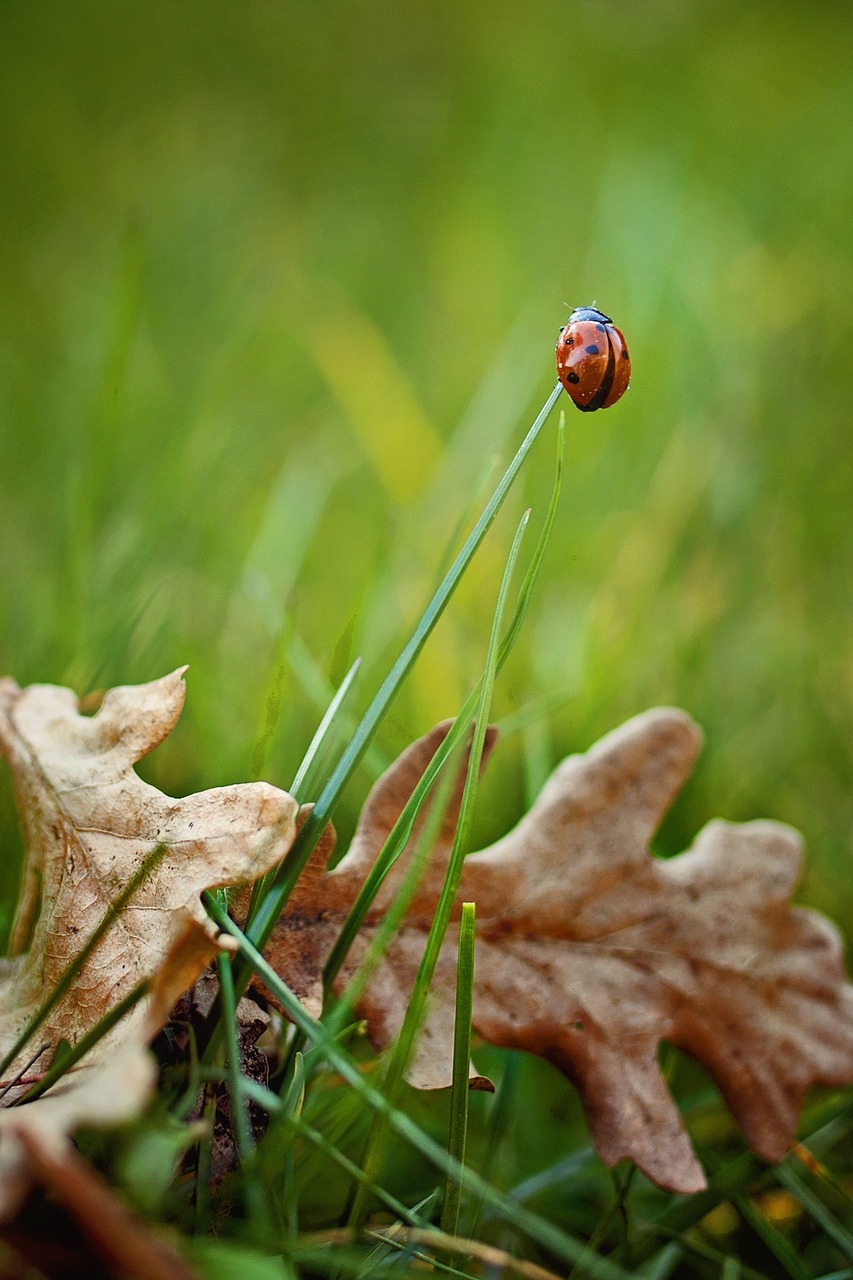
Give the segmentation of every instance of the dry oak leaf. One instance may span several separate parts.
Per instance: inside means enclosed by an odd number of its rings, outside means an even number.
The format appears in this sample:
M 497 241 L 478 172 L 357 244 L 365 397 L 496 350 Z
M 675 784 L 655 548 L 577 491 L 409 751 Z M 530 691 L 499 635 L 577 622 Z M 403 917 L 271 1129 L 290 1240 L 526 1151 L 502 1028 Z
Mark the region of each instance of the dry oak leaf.
M 853 988 L 845 979 L 839 935 L 822 915 L 788 904 L 801 862 L 801 838 L 791 828 L 771 821 L 709 823 L 688 852 L 666 861 L 650 855 L 649 842 L 698 755 L 702 733 L 684 712 L 662 707 L 638 716 L 556 769 L 526 817 L 500 841 L 466 859 L 457 902 L 477 903 L 477 937 L 473 1023 L 480 1036 L 497 1045 L 530 1051 L 556 1063 L 579 1089 L 595 1147 L 608 1166 L 627 1156 L 663 1188 L 686 1193 L 703 1189 L 704 1176 L 657 1063 L 658 1045 L 664 1039 L 692 1055 L 707 1068 L 754 1151 L 771 1162 L 782 1157 L 793 1141 L 804 1094 L 811 1085 L 839 1086 L 853 1080 Z M 318 849 L 271 942 L 269 960 L 310 1007 L 319 999 L 321 969 L 338 929 L 405 801 L 448 729 L 442 724 L 404 753 L 371 791 L 350 849 L 333 871 L 323 871 L 331 842 Z M 377 1047 L 385 1047 L 399 1030 L 448 860 L 454 808 L 406 920 L 357 1006 Z M 452 928 L 434 976 L 432 1002 L 408 1078 L 426 1089 L 450 1084 L 456 949 Z M 355 970 L 405 872 L 405 853 L 388 878 L 337 982 L 338 990 Z
M 135 775 L 132 765 L 161 742 L 176 724 L 185 699 L 184 667 L 158 681 L 109 690 L 95 716 L 81 715 L 72 690 L 46 685 L 20 689 L 11 679 L 0 680 L 0 749 L 11 767 L 23 830 L 26 855 L 21 896 L 12 935 L 12 955 L 0 972 L 0 1057 L 9 1053 L 19 1034 L 129 884 L 138 878 L 139 884 L 89 955 L 78 967 L 65 994 L 5 1074 L 11 1079 L 41 1043 L 49 1046 L 37 1065 L 43 1070 L 61 1039 L 76 1043 L 143 980 L 151 980 L 151 991 L 83 1059 L 93 1073 L 124 1045 L 132 1059 L 164 1023 L 175 1001 L 195 980 L 218 949 L 232 943 L 219 935 L 199 901 L 202 890 L 253 881 L 281 860 L 294 839 L 297 804 L 292 797 L 262 782 L 215 789 L 180 799 L 170 798 Z M 9 1126 L 20 1128 L 21 1117 L 57 1114 L 56 1130 L 68 1132 L 75 1124 L 76 1079 L 87 1075 L 85 1069 L 24 1108 L 0 1112 L 0 1184 L 5 1176 L 3 1136 Z M 92 1091 L 80 1099 L 87 1123 L 93 1123 Z

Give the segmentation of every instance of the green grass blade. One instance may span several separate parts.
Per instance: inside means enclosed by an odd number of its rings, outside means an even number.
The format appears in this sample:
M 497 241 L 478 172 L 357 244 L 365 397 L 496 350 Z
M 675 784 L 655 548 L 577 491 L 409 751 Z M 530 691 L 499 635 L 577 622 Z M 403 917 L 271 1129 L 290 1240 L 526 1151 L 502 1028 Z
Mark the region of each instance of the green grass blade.
M 418 813 L 437 776 L 467 730 L 482 695 L 482 679 L 465 701 L 447 735 L 432 758 L 397 820 L 364 883 L 334 945 L 324 970 L 324 985 L 328 993 L 383 881 L 406 846 Z M 547 514 L 529 566 L 525 573 L 510 623 L 500 647 L 496 670 L 502 669 L 518 637 L 544 557 L 557 512 L 562 485 L 565 421 L 562 413 L 559 420 L 555 478 Z
M 746 1196 L 740 1196 L 731 1200 L 734 1206 L 779 1262 L 791 1280 L 812 1280 L 811 1272 L 805 1265 L 791 1242 L 777 1230 L 758 1206 Z
M 320 1150 L 352 1180 L 357 1183 L 368 1184 L 367 1176 L 360 1167 L 351 1160 L 319 1131 L 299 1117 L 292 1121 L 295 1130 Z M 383 1187 L 371 1183 L 369 1189 L 384 1205 L 402 1221 L 415 1225 L 424 1225 L 420 1215 L 412 1211 Z
M 423 647 L 442 614 L 499 511 L 527 456 L 562 391 L 559 382 L 549 396 L 450 568 L 426 608 L 419 622 L 374 696 L 296 840 L 277 873 L 274 885 L 258 907 L 249 937 L 254 944 L 263 949 L 287 900 L 340 796 Z M 245 989 L 248 973 L 245 968 L 234 981 L 238 995 Z
M 776 1180 L 792 1194 L 803 1209 L 812 1219 L 849 1259 L 853 1260 L 853 1236 L 831 1212 L 820 1198 L 786 1160 L 778 1165 L 774 1171 Z
M 453 1060 L 453 1076 L 451 1093 L 448 1150 L 450 1154 L 462 1167 L 465 1163 L 468 1120 L 468 1111 L 475 940 L 475 903 L 463 903 L 459 934 Z M 444 1198 L 440 1223 L 441 1230 L 452 1236 L 458 1233 L 461 1198 L 461 1184 L 457 1179 L 447 1178 L 445 1182 Z
M 644 1280 L 667 1280 L 679 1263 L 683 1255 L 683 1248 L 677 1242 L 670 1242 L 657 1253 L 638 1274 Z
M 458 738 L 457 752 L 451 759 L 450 766 L 441 778 L 403 882 L 381 922 L 356 973 L 352 977 L 326 1022 L 332 1034 L 340 1032 L 352 1014 L 353 1009 L 376 969 L 403 920 L 420 882 L 441 830 L 457 779 L 457 759 L 462 743 L 461 734 Z
M 361 658 L 356 658 L 334 695 L 312 739 L 294 778 L 290 790 L 292 795 L 299 799 L 302 788 L 331 728 L 348 696 L 361 665 Z
M 281 1100 L 285 1113 L 295 1119 L 301 1115 L 304 1104 L 306 1088 L 306 1076 L 304 1055 L 297 1051 L 293 1056 L 292 1065 L 286 1085 L 282 1092 Z M 268 1091 L 279 1102 L 278 1095 Z
M 241 1069 L 240 1049 L 236 1019 L 236 1003 L 229 958 L 224 952 L 219 952 L 216 963 L 222 998 L 226 1040 L 226 1063 L 231 1099 L 232 1121 L 237 1152 L 242 1161 L 246 1159 L 254 1148 Z
M 523 516 L 515 535 L 501 581 L 492 626 L 481 690 L 456 830 L 445 877 L 400 1032 L 390 1054 L 383 1082 L 386 1095 L 395 1101 L 425 1013 L 428 995 L 457 895 L 474 807 L 495 679 L 502 621 L 512 575 L 529 518 L 529 509 Z M 387 1126 L 384 1117 L 376 1115 L 368 1137 L 364 1163 L 365 1170 L 377 1181 L 384 1157 Z M 350 1225 L 359 1229 L 366 1212 L 366 1197 L 361 1187 L 356 1196 L 350 1216 Z
M 346 700 L 362 662 L 359 657 L 352 665 L 328 705 L 298 769 L 290 788 L 290 793 L 297 800 L 322 747 Z M 274 873 L 270 872 L 258 880 L 253 887 L 246 919 L 246 926 L 248 929 L 259 904 L 273 881 Z

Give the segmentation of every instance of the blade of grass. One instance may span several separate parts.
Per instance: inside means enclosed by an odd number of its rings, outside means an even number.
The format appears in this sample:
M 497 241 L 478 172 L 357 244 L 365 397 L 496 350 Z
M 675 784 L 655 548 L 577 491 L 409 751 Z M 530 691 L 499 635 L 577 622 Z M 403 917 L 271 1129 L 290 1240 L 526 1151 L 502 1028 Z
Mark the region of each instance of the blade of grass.
M 493 1245 L 469 1238 L 452 1236 L 432 1226 L 390 1227 L 376 1227 L 365 1233 L 367 1238 L 379 1240 L 400 1250 L 413 1243 L 448 1253 L 469 1254 L 490 1268 L 505 1274 L 521 1276 L 524 1280 L 562 1280 L 556 1274 L 533 1262 L 522 1260 Z M 329 1232 L 322 1232 L 300 1237 L 299 1243 L 311 1247 L 313 1242 L 330 1245 L 354 1241 L 351 1229 L 345 1228 Z M 463 1272 L 446 1264 L 442 1265 L 437 1259 L 420 1252 L 414 1256 L 445 1274 L 470 1276 L 468 1272 Z
M 709 1176 L 707 1190 L 689 1197 L 677 1197 L 648 1225 L 652 1231 L 679 1239 L 720 1203 L 746 1193 L 753 1183 L 764 1181 L 770 1177 L 771 1171 L 765 1163 L 747 1151 Z M 804 1114 L 801 1123 L 804 1142 L 808 1142 L 819 1154 L 822 1148 L 820 1137 L 826 1132 L 833 1141 L 839 1136 L 835 1126 L 853 1111 L 853 1099 L 846 1095 L 818 1099 Z M 641 1246 L 639 1251 L 640 1261 L 652 1250 Z
M 387 1097 L 395 1101 L 414 1047 L 415 1040 L 425 1015 L 427 999 L 458 891 L 477 790 L 479 774 L 496 674 L 500 632 L 511 579 L 530 514 L 528 509 L 524 514 L 515 535 L 505 566 L 493 619 L 479 702 L 456 830 L 445 877 L 402 1025 L 389 1057 L 383 1080 L 383 1087 Z M 387 1128 L 385 1119 L 377 1114 L 371 1124 L 364 1160 L 364 1169 L 374 1180 L 378 1179 L 384 1157 Z M 366 1213 L 367 1199 L 362 1187 L 358 1189 L 349 1219 L 349 1226 L 360 1228 Z
M 563 1184 L 596 1160 L 595 1154 L 589 1146 L 564 1158 L 554 1164 L 526 1179 L 508 1192 L 508 1196 L 514 1201 L 520 1204 L 546 1191 Z
M 452 1078 L 450 1109 L 448 1151 L 460 1166 L 464 1166 L 467 1140 L 470 1060 L 471 1048 L 471 1023 L 473 1007 L 473 993 L 476 909 L 473 902 L 463 903 L 459 932 Z M 445 1182 L 444 1196 L 440 1222 L 441 1230 L 454 1237 L 458 1232 L 461 1197 L 461 1183 L 448 1177 Z
M 205 1134 L 200 1138 L 196 1168 L 194 1218 L 196 1234 L 202 1236 L 207 1235 L 210 1229 L 211 1219 L 211 1201 L 210 1192 L 213 1142 L 216 1112 L 216 1103 L 213 1091 L 208 1089 L 203 1103 L 203 1114 L 207 1130 Z
M 345 702 L 360 668 L 362 659 L 360 657 L 355 660 L 338 688 L 325 713 L 298 769 L 290 789 L 295 798 L 300 798 L 301 791 L 330 730 Z
M 645 1280 L 667 1280 L 683 1257 L 683 1251 L 680 1245 L 673 1241 L 666 1245 L 648 1262 L 643 1270 L 637 1274 Z
M 367 1183 L 367 1177 L 360 1167 L 351 1160 L 333 1143 L 328 1140 L 324 1135 L 301 1118 L 294 1118 L 292 1122 L 294 1129 L 330 1158 L 351 1180 L 360 1183 Z M 422 1225 L 422 1219 L 384 1188 L 370 1183 L 370 1191 L 393 1213 L 402 1220 L 413 1225 Z
M 247 1082 L 242 1072 L 241 1054 L 237 1024 L 236 1003 L 229 957 L 223 952 L 219 952 L 216 963 L 222 998 L 226 1043 L 225 1047 L 227 1076 L 231 1105 L 232 1125 L 236 1150 L 243 1174 L 241 1190 L 246 1210 L 256 1231 L 262 1231 L 269 1228 L 270 1220 L 263 1186 L 250 1159 L 255 1150 L 248 1107 L 248 1098 L 245 1086 Z
M 399 816 L 363 885 L 335 943 L 324 970 L 324 987 L 329 991 L 383 881 L 406 846 L 418 813 L 437 776 L 467 730 L 482 695 L 482 678 L 465 701 L 447 735 L 437 750 Z M 565 427 L 565 418 L 562 412 L 558 423 L 555 477 L 548 509 L 538 541 L 521 585 L 510 625 L 501 643 L 496 666 L 497 673 L 502 669 L 519 635 L 545 554 L 557 512 L 562 483 Z
M 732 1203 L 743 1219 L 763 1242 L 792 1280 L 812 1280 L 811 1272 L 804 1264 L 791 1242 L 777 1230 L 765 1214 L 751 1198 L 744 1196 L 733 1197 Z
M 300 799 L 300 793 L 324 743 L 343 706 L 350 691 L 361 664 L 359 657 L 352 665 L 329 703 L 290 786 L 290 793 L 296 800 Z M 246 927 L 249 927 L 259 902 L 263 897 L 272 881 L 273 872 L 269 872 L 258 880 L 253 887 L 246 919 Z
M 487 1206 L 560 1259 L 571 1264 L 587 1252 L 584 1243 L 550 1222 L 521 1207 L 481 1178 L 471 1168 L 461 1168 L 440 1144 L 426 1134 L 407 1116 L 391 1104 L 380 1091 L 370 1084 L 322 1023 L 311 1017 L 294 994 L 279 977 L 257 949 L 208 892 L 201 895 L 207 910 L 220 929 L 234 937 L 249 966 L 271 990 L 290 1018 L 305 1034 L 334 1069 L 356 1092 L 365 1105 L 387 1117 L 389 1126 L 440 1171 L 458 1177 L 469 1194 L 479 1194 Z M 600 1256 L 587 1257 L 586 1268 L 593 1280 L 630 1280 L 629 1272 Z
M 239 1040 L 236 1019 L 236 1002 L 228 955 L 219 951 L 216 962 L 222 997 L 226 1039 L 226 1063 L 231 1101 L 232 1121 L 236 1148 L 241 1161 L 245 1161 L 254 1148 L 241 1069 Z
M 337 1005 L 325 1021 L 331 1032 L 338 1033 L 352 1016 L 352 1011 L 402 922 L 418 887 L 443 825 L 457 779 L 457 768 L 462 742 L 461 734 L 449 767 L 441 777 L 403 882 L 381 922 L 358 969 L 346 986 Z
M 760 1272 L 735 1258 L 725 1254 L 699 1238 L 694 1232 L 682 1238 L 677 1237 L 672 1243 L 678 1243 L 685 1254 L 693 1254 L 697 1257 L 714 1263 L 716 1267 L 720 1269 L 721 1274 L 727 1263 L 736 1265 L 739 1269 L 738 1273 L 742 1280 L 768 1280 L 767 1274 Z M 668 1236 L 673 1233 L 663 1232 L 660 1234 Z
M 839 1248 L 847 1258 L 853 1260 L 853 1236 L 831 1212 L 816 1193 L 805 1182 L 786 1160 L 778 1165 L 774 1171 L 776 1179 L 794 1196 L 803 1209 L 824 1232 Z
M 504 1070 L 487 1119 L 487 1146 L 480 1164 L 480 1176 L 492 1183 L 498 1153 L 505 1138 L 509 1121 L 515 1108 L 519 1075 L 520 1055 L 515 1051 L 506 1051 L 504 1055 Z M 473 1237 L 477 1235 L 483 1206 L 478 1196 L 470 1205 L 464 1224 L 464 1234 Z
M 420 620 L 374 696 L 289 852 L 277 872 L 273 883 L 259 904 L 248 936 L 250 941 L 263 950 L 286 902 L 338 801 L 389 708 L 496 517 L 529 452 L 562 391 L 561 383 L 557 383 L 528 432 L 468 537 L 426 608 Z M 249 966 L 243 963 L 235 969 L 235 991 L 239 999 L 249 979 Z M 209 1041 L 216 1033 L 221 1009 L 214 1006 L 209 1015 L 204 1040 Z

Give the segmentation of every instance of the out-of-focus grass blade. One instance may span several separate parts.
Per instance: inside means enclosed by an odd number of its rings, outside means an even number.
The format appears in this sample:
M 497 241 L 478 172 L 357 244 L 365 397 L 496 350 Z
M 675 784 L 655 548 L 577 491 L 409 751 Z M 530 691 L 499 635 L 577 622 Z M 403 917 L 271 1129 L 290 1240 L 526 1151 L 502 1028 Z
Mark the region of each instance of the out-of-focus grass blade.
M 853 1235 L 843 1226 L 822 1201 L 791 1166 L 787 1161 L 783 1161 L 774 1170 L 775 1177 L 794 1197 L 808 1215 L 842 1251 L 846 1256 L 853 1260 Z
M 732 1204 L 773 1254 L 792 1280 L 812 1280 L 811 1273 L 801 1260 L 793 1245 L 777 1230 L 759 1207 L 749 1197 L 739 1196 L 732 1199 Z
M 509 1197 L 515 1201 L 521 1203 L 570 1180 L 577 1174 L 597 1160 L 591 1148 L 587 1147 L 582 1150 L 565 1157 L 553 1165 L 526 1179 L 508 1192 Z
M 661 1249 L 646 1265 L 638 1274 L 645 1280 L 667 1280 L 683 1257 L 683 1248 L 675 1242 L 670 1242 Z

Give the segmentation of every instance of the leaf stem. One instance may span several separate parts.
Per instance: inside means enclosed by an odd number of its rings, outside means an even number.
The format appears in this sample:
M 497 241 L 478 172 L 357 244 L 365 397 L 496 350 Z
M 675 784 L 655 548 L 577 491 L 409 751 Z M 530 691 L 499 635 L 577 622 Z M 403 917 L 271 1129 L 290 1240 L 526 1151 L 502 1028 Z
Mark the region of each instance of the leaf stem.
M 476 905 L 472 901 L 462 904 L 458 950 L 452 1082 L 450 1109 L 448 1151 L 452 1157 L 464 1167 L 467 1138 L 473 995 Z M 462 1188 L 459 1180 L 448 1175 L 446 1179 L 440 1225 L 442 1231 L 453 1236 L 458 1232 Z

